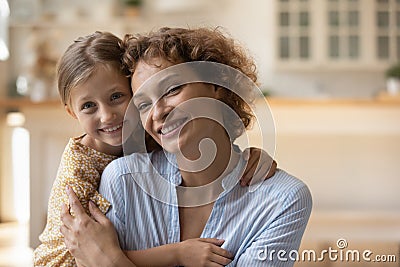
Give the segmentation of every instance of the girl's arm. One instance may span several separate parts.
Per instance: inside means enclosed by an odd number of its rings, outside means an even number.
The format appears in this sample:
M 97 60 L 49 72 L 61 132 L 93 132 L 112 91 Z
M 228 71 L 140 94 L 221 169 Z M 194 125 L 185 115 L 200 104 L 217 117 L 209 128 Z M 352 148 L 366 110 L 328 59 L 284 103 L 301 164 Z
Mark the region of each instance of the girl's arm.
M 220 247 L 224 241 L 218 239 L 206 238 L 190 239 L 179 243 L 171 244 L 140 251 L 128 251 L 125 255 L 119 246 L 117 234 L 112 224 L 104 214 L 91 202 L 89 204 L 89 210 L 94 219 L 87 215 L 78 199 L 72 189 L 68 188 L 67 192 L 69 199 L 70 209 L 74 212 L 75 218 L 71 215 L 66 205 L 62 206 L 61 219 L 64 225 L 60 229 L 64 236 L 65 244 L 71 253 L 81 265 L 88 267 L 94 266 L 99 267 L 106 266 L 115 267 L 152 266 L 174 266 L 178 265 L 191 266 L 223 266 L 229 264 L 233 256 L 227 251 Z
M 242 177 L 240 180 L 240 184 L 243 186 L 248 186 L 256 183 L 259 181 L 266 180 L 274 175 L 277 167 L 276 161 L 264 150 L 254 147 L 246 148 L 243 153 L 247 161 L 246 168 Z
M 220 247 L 224 242 L 224 240 L 209 238 L 198 238 L 194 239 L 189 239 L 178 243 L 170 244 L 139 251 L 127 251 L 126 253 L 129 259 L 138 266 L 150 266 L 154 267 L 177 266 L 223 266 L 227 265 L 232 261 L 233 255 Z

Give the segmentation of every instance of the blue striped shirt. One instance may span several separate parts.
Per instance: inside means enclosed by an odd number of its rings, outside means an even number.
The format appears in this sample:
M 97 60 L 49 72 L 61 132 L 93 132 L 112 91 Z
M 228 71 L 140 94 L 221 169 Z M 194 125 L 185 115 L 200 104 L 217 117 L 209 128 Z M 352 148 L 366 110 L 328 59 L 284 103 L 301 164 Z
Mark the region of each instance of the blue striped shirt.
M 292 266 L 303 234 L 311 212 L 312 202 L 310 191 L 303 182 L 283 171 L 278 169 L 273 177 L 261 182 L 253 191 L 246 187 L 241 187 L 237 182 L 240 177 L 239 171 L 244 165 L 244 160 L 241 158 L 235 169 L 222 180 L 224 190 L 215 201 L 213 209 L 200 237 L 210 237 L 224 239 L 222 247 L 236 256 L 230 266 Z M 106 215 L 114 225 L 118 234 L 121 248 L 125 250 L 140 250 L 180 241 L 179 211 L 177 204 L 176 186 L 181 183 L 181 176 L 172 155 L 160 151 L 148 154 L 142 154 L 136 153 L 116 160 L 109 164 L 103 173 L 99 190 L 102 195 L 112 203 L 112 207 Z

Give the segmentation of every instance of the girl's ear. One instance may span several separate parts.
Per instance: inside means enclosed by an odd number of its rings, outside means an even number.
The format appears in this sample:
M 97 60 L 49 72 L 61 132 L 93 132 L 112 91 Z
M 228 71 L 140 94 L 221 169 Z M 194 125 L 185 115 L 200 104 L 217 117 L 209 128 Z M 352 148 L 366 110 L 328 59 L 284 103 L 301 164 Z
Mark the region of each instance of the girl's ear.
M 71 108 L 67 105 L 63 106 L 65 107 L 65 109 L 69 115 L 76 119 L 77 119 L 77 117 Z

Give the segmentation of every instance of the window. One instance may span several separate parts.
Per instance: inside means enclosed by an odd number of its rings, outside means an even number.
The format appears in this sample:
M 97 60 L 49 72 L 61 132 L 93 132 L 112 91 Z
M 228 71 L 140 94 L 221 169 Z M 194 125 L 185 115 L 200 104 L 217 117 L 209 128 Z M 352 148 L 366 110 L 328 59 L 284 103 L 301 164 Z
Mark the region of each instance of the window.
M 280 26 L 289 26 L 290 24 L 289 13 L 287 12 L 283 12 L 281 13 L 280 14 Z
M 321 67 L 332 68 L 345 68 L 354 69 L 359 67 L 377 70 L 385 69 L 389 63 L 400 62 L 400 0 L 276 0 L 276 16 L 275 20 L 277 29 L 276 44 L 277 68 L 298 69 Z
M 400 59 L 400 0 L 388 0 L 384 1 L 380 0 L 375 0 L 376 20 L 376 32 L 378 32 L 376 39 L 376 57 L 380 60 L 386 60 L 395 61 Z
M 327 6 L 328 24 L 328 56 L 333 60 L 357 60 L 360 56 L 360 38 L 359 34 L 360 30 L 359 14 L 360 6 L 359 1 L 355 0 L 338 0 L 334 1 L 328 0 Z
M 389 24 L 389 12 L 385 11 L 379 11 L 377 14 L 377 26 L 380 28 L 388 28 Z
M 333 58 L 338 58 L 339 56 L 340 45 L 339 40 L 339 36 L 332 35 L 334 36 L 330 36 L 329 45 L 330 57 Z
M 280 38 L 280 58 L 285 59 L 286 59 L 290 57 L 290 48 L 289 37 L 285 36 Z
M 278 57 L 282 60 L 310 60 L 311 45 L 310 26 L 312 22 L 310 14 L 310 4 L 308 0 L 292 0 L 290 1 L 278 0 L 278 22 L 280 35 L 278 40 Z
M 330 11 L 329 14 L 329 25 L 332 26 L 339 26 L 339 12 L 337 11 Z
M 355 27 L 359 25 L 359 12 L 357 11 L 349 11 L 348 16 L 348 25 L 351 27 Z

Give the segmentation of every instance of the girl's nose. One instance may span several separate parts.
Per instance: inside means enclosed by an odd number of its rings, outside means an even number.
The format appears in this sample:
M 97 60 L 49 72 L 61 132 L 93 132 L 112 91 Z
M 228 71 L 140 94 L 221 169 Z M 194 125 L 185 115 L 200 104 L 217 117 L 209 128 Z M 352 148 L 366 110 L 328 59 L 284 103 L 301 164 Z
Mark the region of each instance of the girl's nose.
M 101 115 L 100 119 L 101 123 L 108 123 L 113 122 L 116 116 L 116 114 L 112 108 L 108 107 L 102 107 L 101 110 Z

